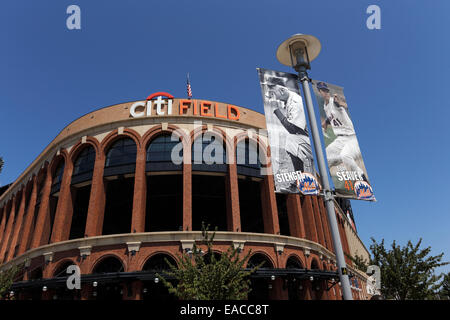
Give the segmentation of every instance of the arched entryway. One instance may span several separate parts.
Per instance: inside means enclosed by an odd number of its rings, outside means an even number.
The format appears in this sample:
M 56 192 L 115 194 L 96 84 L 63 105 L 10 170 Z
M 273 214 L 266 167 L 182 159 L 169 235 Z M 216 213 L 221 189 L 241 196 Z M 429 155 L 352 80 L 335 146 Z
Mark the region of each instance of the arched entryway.
M 298 272 L 304 271 L 304 268 L 300 260 L 296 256 L 292 256 L 288 258 L 286 265 L 286 269 L 288 270 L 289 274 L 285 281 L 287 286 L 288 294 L 288 300 L 303 300 L 306 298 L 305 281 L 302 277 Z
M 270 290 L 272 290 L 272 286 L 270 278 L 261 274 L 266 274 L 268 270 L 273 269 L 273 265 L 269 258 L 263 254 L 257 253 L 251 256 L 247 264 L 247 268 L 253 268 L 261 264 L 262 264 L 258 270 L 260 274 L 256 273 L 251 276 L 251 282 L 250 286 L 251 290 L 248 295 L 248 300 L 268 300 L 270 297 Z
M 161 300 L 166 301 L 175 300 L 176 298 L 173 294 L 169 293 L 168 289 L 158 277 L 157 274 L 164 276 L 164 270 L 170 270 L 170 267 L 167 261 L 172 265 L 176 267 L 177 263 L 170 255 L 162 253 L 158 253 L 150 257 L 143 266 L 142 270 L 153 275 L 154 275 L 153 279 L 143 281 L 142 286 L 142 296 L 143 300 Z M 172 280 L 166 279 L 174 285 L 177 284 Z
M 100 300 L 122 300 L 123 293 L 122 284 L 118 281 L 111 279 L 107 279 L 104 281 L 95 281 L 95 286 L 93 283 L 93 290 L 92 295 L 93 299 Z M 113 256 L 110 256 L 103 259 L 97 263 L 93 269 L 92 274 L 103 275 L 124 272 L 124 268 L 122 262 L 117 258 Z

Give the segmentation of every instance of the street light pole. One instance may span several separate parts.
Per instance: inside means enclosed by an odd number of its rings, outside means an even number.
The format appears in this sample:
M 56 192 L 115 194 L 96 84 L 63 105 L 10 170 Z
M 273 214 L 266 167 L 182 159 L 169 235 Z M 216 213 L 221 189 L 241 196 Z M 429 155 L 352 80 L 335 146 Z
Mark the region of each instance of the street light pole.
M 292 66 L 298 73 L 299 79 L 302 85 L 304 95 L 312 133 L 312 138 L 314 145 L 320 175 L 322 179 L 324 195 L 324 199 L 328 217 L 338 269 L 342 290 L 344 300 L 353 300 L 349 279 L 336 218 L 333 197 L 331 190 L 321 142 L 310 91 L 309 84 L 310 80 L 307 73 L 307 69 L 310 69 L 310 58 L 308 48 L 310 45 L 311 60 L 318 56 L 321 47 L 318 39 L 312 36 L 298 34 L 293 36 L 281 44 L 277 51 L 277 57 L 280 62 L 286 65 Z

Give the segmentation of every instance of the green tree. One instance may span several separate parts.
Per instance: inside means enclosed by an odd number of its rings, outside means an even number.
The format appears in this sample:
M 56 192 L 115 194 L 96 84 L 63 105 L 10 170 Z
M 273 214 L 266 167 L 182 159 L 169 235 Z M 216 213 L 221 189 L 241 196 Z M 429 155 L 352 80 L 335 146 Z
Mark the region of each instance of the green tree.
M 0 271 L 0 298 L 4 298 L 9 294 L 9 290 L 14 281 L 16 276 L 21 272 L 22 268 L 22 266 L 17 266 L 15 265 L 10 268 L 9 269 Z
M 1 158 L 0 156 L 0 173 L 1 173 L 4 163 L 2 156 Z
M 203 242 L 207 247 L 207 252 L 203 253 L 199 247 L 194 243 L 192 253 L 184 253 L 177 257 L 179 268 L 173 265 L 166 259 L 165 261 L 171 269 L 165 272 L 167 276 L 172 276 L 177 284 L 176 286 L 164 278 L 164 276 L 157 274 L 168 290 L 180 299 L 187 300 L 239 300 L 246 299 L 250 289 L 250 283 L 249 276 L 259 268 L 260 264 L 249 271 L 244 271 L 243 266 L 250 257 L 251 250 L 241 260 L 239 250 L 231 245 L 228 250 L 220 255 L 220 258 L 216 257 L 213 251 L 213 241 L 217 227 L 211 236 L 208 231 L 209 225 L 206 227 L 202 223 L 202 230 Z
M 353 257 L 347 254 L 346 255 L 352 262 L 355 268 L 363 272 L 366 272 L 369 265 L 369 263 L 365 258 L 364 260 L 363 256 L 356 255 Z
M 441 289 L 439 293 L 441 299 L 450 299 L 450 272 L 444 275 L 443 274 L 443 279 L 441 283 Z
M 378 244 L 375 239 L 371 238 L 372 242 L 370 248 L 372 255 L 370 264 L 379 266 L 381 273 L 381 292 L 386 299 L 394 299 L 399 300 L 416 299 L 420 300 L 427 299 L 434 299 L 438 288 L 442 285 L 438 282 L 443 275 L 437 276 L 434 273 L 435 268 L 449 264 L 446 262 L 442 262 L 443 253 L 436 256 L 429 255 L 431 251 L 431 246 L 420 250 L 421 238 L 415 246 L 410 240 L 403 248 L 393 240 L 390 251 L 384 247 L 384 239 Z

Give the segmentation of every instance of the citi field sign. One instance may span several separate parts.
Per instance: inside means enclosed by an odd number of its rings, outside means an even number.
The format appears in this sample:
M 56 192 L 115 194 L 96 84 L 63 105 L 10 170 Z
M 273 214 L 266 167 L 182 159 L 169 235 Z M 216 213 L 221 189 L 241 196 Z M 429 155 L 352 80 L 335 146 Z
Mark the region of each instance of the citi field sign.
M 148 96 L 145 101 L 134 102 L 130 108 L 130 116 L 135 118 L 155 116 L 186 115 L 208 117 L 238 121 L 240 118 L 240 110 L 235 106 L 230 104 L 226 105 L 204 100 L 184 99 L 175 99 L 170 93 L 164 92 L 157 92 Z

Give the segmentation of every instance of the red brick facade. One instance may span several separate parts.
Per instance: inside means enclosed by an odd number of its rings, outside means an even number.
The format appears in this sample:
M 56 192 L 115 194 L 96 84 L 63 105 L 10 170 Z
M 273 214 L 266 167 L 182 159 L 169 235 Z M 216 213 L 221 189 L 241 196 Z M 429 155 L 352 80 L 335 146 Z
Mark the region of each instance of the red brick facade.
M 130 119 L 116 119 L 112 115 L 111 126 L 115 125 L 114 129 L 97 130 L 95 135 L 84 134 L 89 126 L 67 138 L 75 142 L 68 147 L 66 140 L 53 142 L 53 156 L 37 160 L 34 170 L 30 169 L 28 180 L 20 179 L 0 197 L 0 264 L 25 262 L 27 268 L 20 281 L 30 280 L 33 270 L 42 269 L 42 279 L 52 279 L 60 266 L 69 261 L 79 266 L 83 275 L 91 274 L 97 263 L 110 256 L 114 256 L 122 263 L 124 272 L 141 271 L 146 261 L 157 253 L 163 253 L 175 258 L 182 253 L 183 235 L 189 240 L 193 233 L 191 144 L 198 135 L 211 129 L 206 124 L 199 130 L 181 134 L 180 139 L 183 144 L 182 187 L 182 230 L 172 232 L 179 237 L 175 240 L 142 241 L 144 236 L 147 210 L 152 210 L 151 203 L 147 203 L 147 179 L 153 179 L 146 173 L 146 149 L 153 139 L 163 133 L 181 132 L 178 118 L 172 123 L 169 117 L 165 118 L 166 125 L 149 121 L 148 129 L 139 132 L 131 127 L 117 122 Z M 286 204 L 290 236 L 281 236 L 273 175 L 264 175 L 260 184 L 262 215 L 265 239 L 261 239 L 255 234 L 247 234 L 242 253 L 263 254 L 275 269 L 285 269 L 289 258 L 295 257 L 304 269 L 311 269 L 313 260 L 320 270 L 335 270 L 332 239 L 327 216 L 322 197 L 291 194 L 286 197 Z M 134 177 L 134 190 L 129 238 L 102 235 L 106 202 L 106 193 L 104 173 L 107 150 L 114 142 L 123 137 L 132 138 L 137 148 Z M 84 235 L 83 239 L 68 240 L 73 216 L 74 201 L 71 183 L 75 161 L 82 150 L 89 145 L 95 149 L 95 162 L 90 182 L 91 186 Z M 221 233 L 226 240 L 216 242 L 215 249 L 219 252 L 225 252 L 242 230 L 237 165 L 231 160 L 225 178 L 227 232 Z M 304 299 L 341 299 L 338 285 L 326 290 L 332 283 L 328 281 L 313 282 L 303 279 L 299 296 Z M 242 134 L 230 137 L 220 122 L 211 121 L 213 132 L 224 140 L 229 159 L 234 159 L 237 143 L 243 139 L 248 139 L 260 145 L 266 157 L 266 145 L 260 136 L 252 137 Z M 51 190 L 56 167 L 62 160 L 65 164 L 52 224 Z M 274 280 L 269 280 L 271 289 L 269 294 L 271 299 L 289 299 L 285 278 L 278 277 Z M 127 285 L 123 285 L 123 299 L 138 299 L 142 297 L 143 285 L 139 280 Z M 343 248 L 346 253 L 350 253 L 342 218 L 337 214 Z M 94 288 L 88 284 L 81 289 L 80 299 L 91 299 Z M 139 241 L 139 250 L 134 254 L 129 253 L 129 242 Z M 41 296 L 50 299 L 52 295 L 51 289 Z M 260 128 L 262 114 L 258 116 L 256 128 Z M 97 244 L 107 238 L 112 244 Z M 84 246 L 90 247 L 87 254 L 82 254 Z M 241 129 L 241 123 L 227 124 Z M 105 133 L 102 139 L 97 138 L 99 133 Z M 28 294 L 24 291 L 21 298 L 27 298 Z M 39 197 L 39 206 L 35 208 Z M 347 263 L 351 266 L 351 261 L 347 259 Z M 151 239 L 150 233 L 146 239 Z

